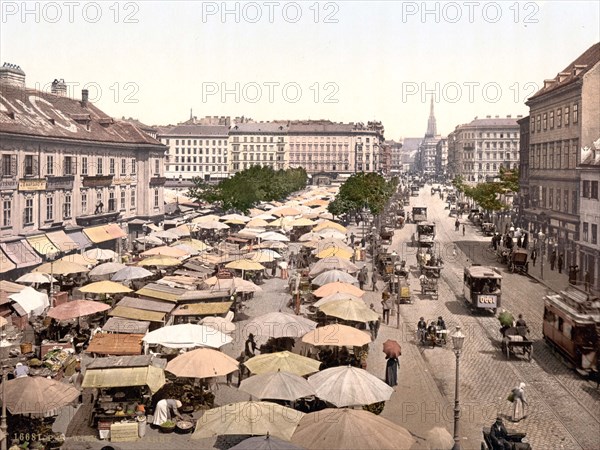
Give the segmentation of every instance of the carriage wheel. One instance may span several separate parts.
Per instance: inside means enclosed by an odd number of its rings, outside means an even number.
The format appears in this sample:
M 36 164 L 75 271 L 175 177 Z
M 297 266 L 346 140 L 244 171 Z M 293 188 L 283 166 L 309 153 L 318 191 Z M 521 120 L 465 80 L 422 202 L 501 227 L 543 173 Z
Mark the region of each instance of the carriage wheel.
M 515 264 L 513 263 L 511 263 L 509 268 L 512 274 L 513 273 L 515 272 Z
M 507 359 L 510 359 L 510 347 L 507 343 L 506 345 L 506 355 Z

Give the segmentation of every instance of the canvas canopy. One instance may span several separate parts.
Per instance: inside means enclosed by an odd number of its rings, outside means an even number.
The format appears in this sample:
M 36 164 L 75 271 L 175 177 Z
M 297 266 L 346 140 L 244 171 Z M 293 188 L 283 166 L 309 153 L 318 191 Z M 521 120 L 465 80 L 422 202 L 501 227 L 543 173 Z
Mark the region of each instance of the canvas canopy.
M 137 386 L 148 386 L 150 390 L 154 395 L 166 382 L 164 372 L 164 370 L 153 366 L 147 366 L 145 367 L 123 367 L 115 368 L 93 369 L 89 367 L 86 371 L 82 385 L 83 388 L 107 388 Z

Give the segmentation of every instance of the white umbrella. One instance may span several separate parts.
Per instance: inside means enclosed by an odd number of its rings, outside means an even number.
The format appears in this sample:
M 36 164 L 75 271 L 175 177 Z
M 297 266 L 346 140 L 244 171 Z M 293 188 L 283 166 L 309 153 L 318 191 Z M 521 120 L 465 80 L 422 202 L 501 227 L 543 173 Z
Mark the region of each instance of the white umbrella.
M 158 344 L 171 348 L 182 348 L 205 347 L 218 348 L 231 342 L 232 338 L 211 327 L 201 325 L 189 324 L 179 324 L 160 328 L 145 335 L 143 340 L 147 345 Z
M 272 372 L 259 375 L 255 375 L 243 380 L 239 386 L 239 390 L 246 392 L 258 399 L 281 400 L 293 401 L 298 399 L 315 395 L 315 389 L 309 384 L 307 380 L 297 375 L 291 373 L 278 371 L 279 372 Z
M 326 228 L 316 233 L 323 238 L 344 239 L 346 238 L 345 234 L 335 229 L 330 228 Z
M 248 222 L 252 219 L 248 217 L 240 214 L 234 214 L 236 213 L 232 214 L 228 214 L 220 217 L 220 220 L 230 220 L 237 221 Z
M 153 273 L 142 267 L 136 266 L 126 266 L 114 274 L 111 278 L 112 281 L 125 281 L 144 278 L 153 275 Z
M 20 305 L 23 310 L 28 314 L 32 316 L 41 315 L 49 305 L 49 299 L 47 294 L 41 293 L 30 287 L 26 287 L 18 293 L 10 294 L 9 299 L 13 300 Z
M 107 262 L 109 263 L 104 263 L 97 266 L 92 269 L 88 274 L 92 276 L 99 276 L 111 274 L 115 273 L 122 269 L 126 267 L 124 264 L 120 263 L 112 262 Z
M 149 235 L 152 237 L 157 237 L 155 238 L 165 239 L 176 240 L 180 238 L 178 234 L 173 232 L 169 230 L 163 230 L 155 232 L 154 232 Z
M 259 238 L 263 240 L 285 242 L 289 242 L 289 238 L 282 234 L 274 232 L 266 232 L 258 235 Z
M 311 231 L 312 232 L 306 233 L 304 234 L 299 237 L 298 241 L 303 242 L 311 241 L 320 239 L 323 237 L 319 234 Z
M 118 256 L 114 251 L 106 249 L 95 248 L 87 250 L 83 253 L 84 257 L 93 259 L 98 260 L 109 260 L 113 259 Z
M 236 331 L 236 325 L 224 318 L 220 317 L 205 317 L 200 321 L 201 325 L 213 328 L 225 334 L 229 335 Z
M 25 274 L 17 279 L 16 282 L 21 283 L 44 283 L 57 282 L 57 280 L 48 274 L 40 272 L 32 272 Z
M 223 223 L 216 221 L 208 221 L 206 222 L 201 222 L 196 224 L 196 227 L 202 229 L 207 229 L 220 230 L 229 229 L 229 226 Z
M 389 400 L 394 390 L 393 388 L 365 370 L 359 368 L 348 366 L 340 366 L 323 370 L 309 377 L 308 382 L 315 390 L 318 397 L 339 407 L 350 406 L 361 406 Z
M 149 236 L 145 236 L 136 238 L 136 242 L 143 244 L 155 245 L 159 246 L 160 245 L 164 245 L 164 242 L 156 236 L 148 235 Z
M 250 321 L 245 326 L 245 330 L 259 336 L 267 336 L 276 338 L 287 337 L 291 337 L 295 338 L 303 336 L 310 331 L 316 328 L 317 323 L 302 317 L 280 312 L 271 312 L 257 317 Z
M 365 303 L 364 299 L 360 297 L 351 294 L 340 292 L 338 292 L 322 298 L 312 305 L 315 307 L 319 307 L 325 304 L 336 301 L 343 300 L 350 300 L 358 302 Z
M 312 280 L 313 284 L 321 286 L 333 282 L 341 282 L 353 284 L 358 282 L 357 278 L 351 275 L 346 272 L 340 270 L 334 269 L 322 273 Z

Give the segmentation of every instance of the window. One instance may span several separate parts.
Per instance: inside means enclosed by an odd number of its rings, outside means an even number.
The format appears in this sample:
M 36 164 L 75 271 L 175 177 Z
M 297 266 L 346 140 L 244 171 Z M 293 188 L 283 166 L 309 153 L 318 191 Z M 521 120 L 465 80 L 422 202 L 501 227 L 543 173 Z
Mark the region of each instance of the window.
M 573 214 L 577 214 L 578 206 L 578 197 L 577 199 L 578 194 L 577 191 L 573 191 L 572 193 L 571 212 Z
M 154 189 L 154 207 L 157 208 L 159 207 L 159 189 Z
M 599 198 L 598 189 L 598 185 L 599 185 L 598 181 L 592 181 L 591 184 L 591 189 L 590 198 L 593 199 L 598 200 Z
M 120 208 L 121 210 L 125 210 L 126 206 L 126 193 L 124 189 L 121 189 L 120 194 Z
M 36 171 L 34 165 L 34 157 L 31 155 L 26 155 L 25 158 L 24 168 L 24 172 L 25 176 L 33 176 Z
M 578 121 L 578 105 L 576 102 L 573 106 L 573 124 L 577 123 Z
M 53 197 L 49 196 L 51 197 L 46 197 L 46 220 L 51 221 L 49 220 L 53 220 Z
M 86 157 L 82 157 L 82 164 L 81 171 L 82 175 L 87 176 L 88 174 L 88 158 Z
M 11 199 L 7 198 L 6 198 L 4 199 L 3 200 L 3 213 L 2 226 L 5 227 L 10 227 L 11 225 L 12 207 L 12 203 Z
M 583 180 L 582 192 L 582 196 L 585 198 L 590 198 L 590 191 L 591 193 L 590 185 L 590 181 L 588 180 Z
M 116 209 L 115 195 L 114 191 L 110 191 L 109 194 L 108 207 L 108 211 L 110 212 L 114 212 Z
M 565 126 L 569 126 L 570 114 L 570 109 L 567 105 L 567 107 L 565 107 L 564 116 L 564 124 Z
M 572 168 L 576 168 L 577 164 L 578 149 L 579 147 L 577 138 L 572 141 L 572 145 L 570 159 L 570 167 Z
M 554 127 L 554 111 L 550 111 L 549 116 L 550 121 L 549 125 L 550 129 L 553 129 Z
M 125 176 L 126 174 L 126 159 L 124 158 L 122 159 L 121 160 L 121 176 Z
M 109 161 L 109 173 L 110 175 L 114 175 L 115 173 L 115 160 L 114 158 L 110 158 Z
M 69 156 L 64 157 L 63 174 L 66 176 L 75 174 L 73 163 L 73 157 Z
M 82 191 L 81 194 L 81 201 L 82 213 L 84 216 L 87 212 L 88 206 L 88 200 L 87 191 Z
M 541 116 L 539 113 L 537 116 L 537 132 L 540 132 L 541 130 Z
M 598 241 L 597 242 L 598 226 L 597 224 L 591 224 L 591 244 L 596 245 Z
M 27 198 L 25 202 L 24 217 L 24 224 L 32 224 L 33 222 L 33 198 Z
M 563 211 L 568 213 L 569 209 L 568 208 L 569 191 L 568 190 L 564 190 L 563 199 Z
M 557 187 L 556 196 L 556 210 L 559 211 L 560 211 L 561 205 L 561 189 L 558 189 Z
M 134 158 L 135 159 L 131 159 L 131 175 L 135 175 L 136 173 L 136 159 Z
M 548 194 L 549 196 L 549 202 L 548 207 L 551 209 L 555 208 L 554 207 L 554 198 L 553 193 L 554 195 L 554 190 L 553 188 L 549 188 Z
M 530 120 L 530 132 L 533 133 L 535 132 L 535 117 L 531 117 Z
M 72 204 L 72 198 L 70 193 L 66 193 L 65 196 L 64 204 L 63 209 L 63 218 L 66 219 L 70 218 L 72 213 L 71 211 L 72 209 L 71 202 Z
M 557 118 L 556 116 L 557 122 L 557 128 L 561 128 L 562 124 L 562 108 L 558 108 L 557 111 Z
M 55 175 L 54 174 L 54 156 L 52 155 L 47 155 L 46 168 L 46 175 L 51 176 Z
M 130 193 L 130 206 L 131 208 L 135 208 L 136 204 L 136 193 L 135 189 L 132 189 Z
M 159 159 L 155 159 L 155 161 L 154 174 L 158 176 L 159 174 L 160 176 L 160 161 Z
M 543 116 L 543 129 L 544 131 L 547 130 L 547 113 L 544 113 Z
M 587 222 L 583 222 L 583 226 L 582 230 L 583 240 L 584 242 L 588 242 L 589 240 L 589 223 Z
M 97 157 L 97 175 L 99 175 L 99 176 L 103 175 L 103 160 L 100 156 L 98 159 Z

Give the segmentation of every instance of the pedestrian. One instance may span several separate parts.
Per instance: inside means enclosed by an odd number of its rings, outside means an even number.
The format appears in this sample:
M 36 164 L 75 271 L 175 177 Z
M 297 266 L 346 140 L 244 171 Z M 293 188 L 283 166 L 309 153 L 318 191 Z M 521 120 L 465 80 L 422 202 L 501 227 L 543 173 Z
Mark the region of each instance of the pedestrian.
M 359 287 L 362 291 L 364 287 L 364 285 L 366 282 L 366 274 L 364 270 L 362 269 L 358 272 L 357 278 L 359 282 Z
M 557 265 L 558 271 L 559 274 L 563 273 L 562 272 L 564 261 L 564 252 L 563 254 L 562 251 L 558 257 Z
M 533 250 L 532 248 L 531 256 L 530 256 L 533 263 L 533 267 L 535 267 L 537 256 L 537 252 L 535 248 Z
M 377 339 L 379 329 L 381 318 L 382 317 L 378 317 L 378 319 L 374 321 L 370 321 L 369 324 L 369 328 L 371 332 L 373 342 Z M 370 309 L 375 312 L 374 304 L 372 302 L 370 305 Z
M 496 422 L 491 426 L 490 431 L 490 438 L 492 445 L 493 450 L 513 450 L 513 445 L 508 439 L 508 432 L 503 424 L 503 420 L 501 417 L 497 417 Z
M 518 422 L 525 418 L 524 410 L 524 406 L 529 404 L 528 403 L 525 397 L 524 387 L 525 389 L 525 383 L 521 382 L 518 387 L 514 388 L 512 392 L 513 401 L 513 405 L 512 422 Z
M 377 281 L 378 279 L 377 272 L 374 270 L 372 274 L 372 288 L 373 292 L 376 292 L 377 290 Z
M 462 231 L 463 236 L 465 236 L 466 227 L 465 224 L 463 224 Z
M 557 257 L 556 253 L 556 249 L 553 249 L 551 254 L 550 257 L 550 268 L 553 272 L 556 263 L 556 259 Z
M 575 285 L 577 284 L 577 274 L 579 271 L 578 265 L 573 265 L 569 267 L 569 283 Z
M 254 334 L 250 333 L 245 343 L 245 355 L 250 358 L 251 357 L 255 356 L 255 353 L 257 349 L 257 345 L 254 340 Z
M 390 296 L 388 292 L 383 292 L 382 295 L 382 301 L 381 301 L 383 312 L 383 321 L 387 324 L 385 325 L 389 325 L 390 313 L 391 306 L 390 303 Z
M 350 240 L 352 247 L 354 244 L 355 238 L 355 234 L 352 232 L 350 235 Z
M 388 385 L 392 387 L 397 385 L 398 383 L 397 381 L 398 377 L 399 361 L 397 357 L 386 356 L 386 370 L 385 381 Z
M 288 263 L 285 261 L 279 262 L 280 274 L 281 279 L 288 279 Z
M 154 416 L 153 425 L 159 426 L 163 424 L 164 422 L 169 421 L 174 418 L 182 419 L 179 409 L 183 406 L 181 400 L 169 399 L 161 399 L 156 405 Z
M 453 245 L 452 256 L 455 257 L 457 256 L 457 250 L 456 245 Z
M 245 353 L 246 352 L 241 352 L 237 359 L 235 360 L 237 360 L 239 364 L 238 375 L 238 380 L 237 387 L 239 388 L 240 384 L 243 379 L 247 374 L 247 370 L 248 370 L 244 364 L 247 359 Z
M 455 224 L 455 231 L 459 232 L 457 231 L 459 231 L 460 223 L 458 219 L 456 219 Z
M 584 276 L 584 281 L 586 293 L 590 291 L 591 280 L 591 276 L 589 270 L 586 270 Z
M 517 246 L 518 248 L 522 248 L 522 239 L 521 235 L 519 235 L 517 241 Z

